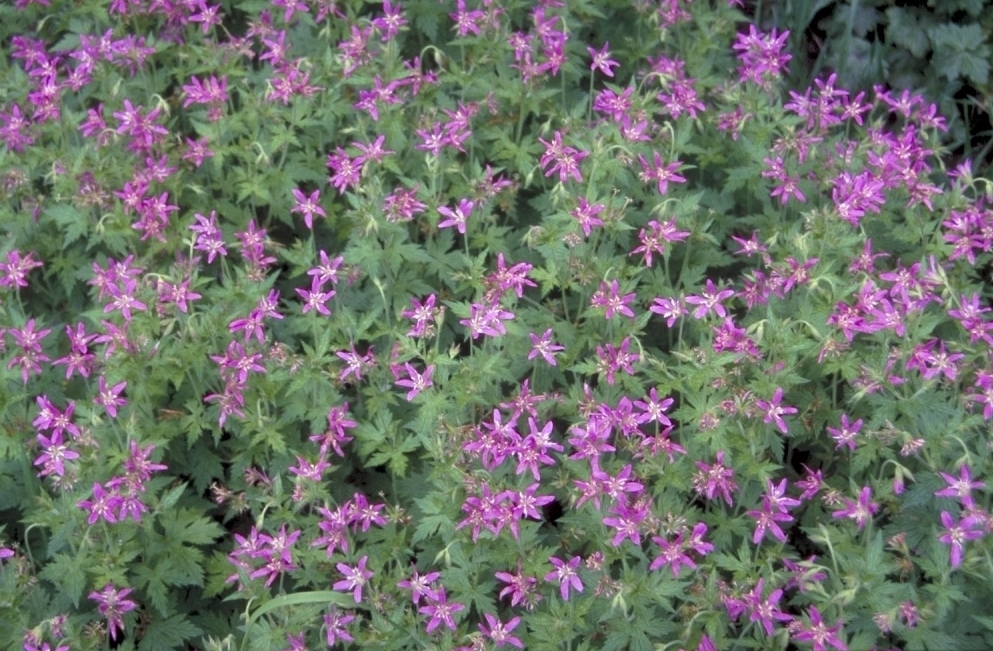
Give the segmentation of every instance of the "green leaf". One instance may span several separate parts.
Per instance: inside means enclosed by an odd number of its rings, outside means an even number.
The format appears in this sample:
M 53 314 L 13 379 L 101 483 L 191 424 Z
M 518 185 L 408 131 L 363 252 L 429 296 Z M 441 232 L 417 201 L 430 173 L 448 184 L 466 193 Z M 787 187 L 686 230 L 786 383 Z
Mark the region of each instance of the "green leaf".
M 163 496 L 160 501 L 158 507 L 159 510 L 164 512 L 172 508 L 177 502 L 187 487 L 188 483 L 185 482 L 172 489 Z
M 64 251 L 67 247 L 87 233 L 89 226 L 89 221 L 85 215 L 71 205 L 60 204 L 47 207 L 44 211 L 44 215 L 54 220 L 63 234 L 62 250 Z
M 168 596 L 169 575 L 172 571 L 172 565 L 170 559 L 166 558 L 153 565 L 147 565 L 143 564 L 136 567 L 133 574 L 135 585 L 143 590 L 152 607 L 164 617 L 171 611 Z
M 989 74 L 990 49 L 985 43 L 981 26 L 977 24 L 959 25 L 949 23 L 937 25 L 928 31 L 934 47 L 932 65 L 941 75 L 950 80 L 956 80 L 965 77 L 977 84 L 985 84 Z
M 887 42 L 906 48 L 915 58 L 924 58 L 930 48 L 930 42 L 924 28 L 921 23 L 918 12 L 910 8 L 900 7 L 890 7 L 885 11 L 888 21 L 885 34 Z
M 198 512 L 190 509 L 180 509 L 163 514 L 162 522 L 168 540 L 195 545 L 209 545 L 224 534 L 224 530 L 214 521 L 206 517 L 198 517 Z
M 56 554 L 53 560 L 48 562 L 40 574 L 41 578 L 51 582 L 60 589 L 61 594 L 71 600 L 74 606 L 78 607 L 80 598 L 85 588 L 86 580 L 83 570 L 83 564 L 76 559 L 65 554 Z
M 138 646 L 140 651 L 170 651 L 184 646 L 185 641 L 201 633 L 201 629 L 186 619 L 183 615 L 178 614 L 163 620 L 153 620 L 148 626 Z

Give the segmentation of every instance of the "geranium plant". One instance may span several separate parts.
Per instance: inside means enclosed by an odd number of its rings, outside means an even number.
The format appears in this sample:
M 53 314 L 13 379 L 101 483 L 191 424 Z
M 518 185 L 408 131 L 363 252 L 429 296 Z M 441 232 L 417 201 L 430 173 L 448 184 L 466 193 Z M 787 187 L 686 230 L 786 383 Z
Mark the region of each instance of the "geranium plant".
M 491 649 L 927 649 L 984 647 L 993 642 L 988 474 L 993 393 L 988 272 L 993 244 L 993 187 L 964 164 L 948 171 L 940 158 L 945 120 L 913 93 L 850 94 L 827 75 L 800 91 L 785 88 L 787 32 L 760 32 L 732 2 L 584 2 L 244 0 L 20 0 L 0 9 L 6 53 L 0 91 L 0 232 L 0 518 L 0 643 L 23 649 Z

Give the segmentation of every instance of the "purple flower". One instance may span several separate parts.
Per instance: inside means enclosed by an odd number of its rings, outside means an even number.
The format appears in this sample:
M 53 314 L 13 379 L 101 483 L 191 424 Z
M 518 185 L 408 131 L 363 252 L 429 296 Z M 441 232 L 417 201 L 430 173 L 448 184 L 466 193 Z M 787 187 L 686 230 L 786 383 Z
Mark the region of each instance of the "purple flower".
M 650 164 L 641 154 L 637 155 L 643 171 L 640 177 L 643 182 L 648 182 L 653 180 L 657 181 L 659 194 L 665 195 L 667 191 L 669 182 L 678 183 L 685 183 L 686 179 L 676 173 L 683 164 L 678 160 L 666 165 L 663 162 L 660 154 L 656 151 L 654 154 L 653 164 Z
M 34 461 L 34 466 L 43 466 L 37 476 L 42 477 L 54 474 L 59 477 L 63 477 L 65 473 L 64 462 L 78 458 L 79 454 L 71 449 L 62 441 L 62 431 L 54 431 L 49 438 L 42 434 L 36 436 L 44 451 Z
M 315 190 L 307 196 L 299 189 L 293 188 L 291 191 L 295 200 L 295 206 L 291 209 L 291 213 L 302 213 L 304 222 L 308 229 L 312 229 L 313 225 L 313 216 L 316 214 L 326 218 L 326 211 L 319 205 L 320 195 L 319 190 Z
M 106 376 L 101 375 L 98 380 L 98 394 L 94 399 L 94 403 L 103 406 L 109 415 L 113 418 L 117 418 L 117 408 L 128 404 L 127 400 L 119 397 L 128 383 L 125 381 L 120 382 L 111 387 L 107 386 Z
M 985 488 L 986 484 L 981 481 L 972 481 L 969 465 L 963 464 L 960 468 L 958 478 L 943 472 L 939 472 L 943 479 L 948 483 L 948 487 L 935 492 L 935 496 L 950 497 L 958 498 L 962 504 L 967 509 L 973 509 L 974 503 L 971 494 L 972 489 Z
M 429 365 L 425 370 L 423 374 L 418 373 L 409 362 L 404 364 L 408 377 L 397 381 L 396 385 L 409 388 L 406 399 L 411 402 L 419 393 L 429 387 L 433 386 L 431 376 L 435 368 L 435 365 Z
M 784 591 L 780 588 L 775 589 L 763 600 L 762 595 L 765 579 L 759 579 L 752 591 L 743 596 L 743 603 L 750 612 L 749 621 L 754 622 L 760 622 L 768 637 L 774 635 L 774 626 L 776 621 L 789 622 L 794 617 L 779 610 L 778 605 Z
M 756 406 L 760 409 L 764 411 L 764 423 L 769 423 L 774 422 L 778 428 L 782 433 L 787 434 L 788 430 L 787 425 L 781 416 L 798 413 L 796 407 L 783 407 L 781 404 L 784 389 L 778 386 L 771 401 L 756 400 Z
M 837 621 L 835 625 L 831 627 L 826 626 L 818 609 L 814 606 L 809 606 L 808 615 L 811 622 L 809 626 L 799 626 L 799 631 L 793 634 L 792 640 L 812 642 L 812 651 L 825 651 L 827 643 L 840 651 L 847 651 L 847 646 L 839 636 L 842 628 L 841 620 Z
M 109 632 L 112 640 L 116 640 L 118 631 L 123 632 L 124 626 L 122 615 L 137 608 L 137 603 L 125 598 L 133 591 L 129 588 L 116 589 L 112 584 L 108 583 L 100 592 L 93 591 L 87 597 L 99 603 L 98 610 L 107 620 Z
M 340 563 L 336 564 L 337 569 L 342 572 L 345 578 L 334 583 L 333 590 L 352 591 L 352 596 L 356 602 L 361 602 L 363 588 L 367 583 L 369 578 L 373 577 L 373 572 L 366 569 L 366 564 L 368 560 L 368 556 L 363 556 L 354 568 L 344 563 Z
M 464 605 L 460 603 L 448 602 L 444 587 L 440 587 L 436 592 L 427 595 L 428 604 L 419 608 L 418 611 L 423 614 L 431 616 L 425 629 L 427 633 L 431 633 L 442 623 L 451 630 L 455 630 L 456 626 L 453 615 L 465 609 Z
M 555 557 L 550 557 L 550 563 L 557 569 L 545 575 L 544 580 L 548 582 L 554 582 L 559 584 L 561 596 L 563 600 L 568 601 L 569 597 L 570 588 L 578 592 L 583 592 L 584 588 L 577 571 L 581 560 L 581 556 L 574 556 L 567 562 L 563 561 Z
M 397 583 L 398 587 L 411 590 L 411 597 L 414 604 L 418 605 L 423 597 L 428 597 L 435 595 L 435 591 L 431 588 L 431 584 L 440 577 L 440 572 L 430 572 L 424 575 L 419 575 L 416 569 L 412 573 L 411 577 Z
M 603 307 L 605 310 L 605 317 L 609 319 L 613 318 L 614 314 L 618 313 L 633 319 L 636 316 L 629 306 L 636 296 L 634 292 L 621 296 L 619 292 L 619 283 L 615 278 L 609 285 L 605 282 L 601 281 L 600 288 L 591 296 L 591 307 Z
M 466 222 L 474 207 L 474 202 L 464 198 L 459 201 L 458 207 L 454 210 L 444 206 L 438 208 L 438 213 L 447 218 L 439 223 L 437 228 L 446 228 L 455 226 L 459 233 L 464 235 L 466 232 Z
M 586 198 L 581 196 L 578 200 L 577 207 L 570 213 L 577 221 L 582 229 L 585 236 L 589 238 L 593 227 L 602 226 L 604 222 L 597 216 L 605 211 L 606 207 L 602 204 L 590 204 Z
M 524 645 L 519 638 L 509 633 L 520 624 L 521 618 L 518 616 L 513 617 L 505 624 L 501 622 L 498 618 L 488 613 L 484 614 L 487 624 L 479 623 L 479 629 L 484 635 L 492 640 L 496 648 L 500 648 L 509 644 L 518 648 L 523 649 Z
M 590 70 L 599 70 L 607 76 L 612 78 L 614 76 L 612 68 L 616 66 L 620 65 L 617 61 L 610 59 L 609 42 L 605 42 L 601 50 L 597 51 L 592 47 L 587 46 L 587 49 L 592 59 Z
M 709 465 L 699 461 L 695 462 L 699 471 L 693 478 L 694 490 L 712 500 L 718 491 L 728 505 L 733 504 L 732 493 L 739 489 L 733 479 L 735 470 L 724 465 L 724 450 L 719 450 L 716 455 L 716 463 Z
M 515 607 L 522 604 L 531 607 L 540 599 L 540 595 L 535 594 L 535 588 L 537 584 L 537 578 L 523 575 L 520 566 L 516 574 L 512 574 L 508 572 L 496 572 L 494 577 L 506 584 L 499 593 L 499 597 L 502 598 L 509 595 L 511 598 L 511 606 Z
M 590 152 L 578 150 L 570 146 L 563 145 L 561 132 L 556 131 L 551 142 L 546 141 L 539 136 L 538 140 L 545 146 L 546 150 L 540 160 L 541 166 L 545 168 L 545 177 L 552 176 L 557 170 L 561 184 L 572 178 L 578 183 L 582 183 L 582 177 L 579 170 L 579 162 L 588 156 Z
M 540 338 L 533 332 L 529 334 L 532 344 L 532 349 L 529 353 L 527 359 L 532 360 L 540 354 L 549 365 L 556 366 L 557 362 L 554 356 L 555 353 L 565 349 L 563 346 L 553 343 L 552 340 L 553 331 L 550 327 L 542 334 Z
M 340 641 L 349 642 L 354 641 L 345 626 L 355 619 L 354 615 L 347 614 L 338 610 L 337 607 L 332 606 L 329 614 L 323 616 L 326 632 L 327 646 L 332 647 Z
M 984 535 L 982 530 L 973 528 L 980 526 L 981 522 L 976 516 L 968 515 L 957 523 L 953 520 L 953 516 L 946 511 L 942 511 L 940 517 L 942 524 L 945 528 L 945 532 L 938 537 L 940 541 L 950 546 L 950 563 L 953 568 L 961 565 L 964 546 L 967 541 L 978 539 Z
M 705 292 L 699 296 L 693 295 L 686 297 L 685 302 L 692 305 L 698 305 L 693 314 L 694 318 L 698 319 L 702 319 L 712 311 L 719 317 L 723 318 L 727 316 L 726 311 L 721 302 L 726 299 L 734 296 L 734 290 L 726 289 L 718 291 L 711 279 L 707 279 Z
M 872 491 L 870 486 L 864 486 L 860 492 L 858 500 L 854 501 L 844 498 L 845 507 L 833 513 L 833 518 L 849 518 L 855 520 L 860 531 L 870 519 L 873 514 L 878 510 L 878 504 L 871 501 Z
M 613 528 L 617 531 L 611 541 L 612 547 L 618 547 L 628 537 L 635 546 L 641 545 L 640 525 L 650 513 L 647 505 L 636 505 L 630 506 L 623 502 L 617 502 L 610 509 L 611 516 L 603 518 L 602 523 Z

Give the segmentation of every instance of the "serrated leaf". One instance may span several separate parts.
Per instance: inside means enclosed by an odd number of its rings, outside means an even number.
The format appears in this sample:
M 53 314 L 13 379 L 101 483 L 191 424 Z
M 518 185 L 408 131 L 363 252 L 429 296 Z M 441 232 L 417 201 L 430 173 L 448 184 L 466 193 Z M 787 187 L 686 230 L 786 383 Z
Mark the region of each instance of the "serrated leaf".
M 40 574 L 41 578 L 49 581 L 59 588 L 61 593 L 72 601 L 73 605 L 77 607 L 86 585 L 86 578 L 84 574 L 82 565 L 76 559 L 64 554 L 56 554 L 53 560 L 48 562 Z
M 158 507 L 162 511 L 170 510 L 177 502 L 187 487 L 188 483 L 185 482 L 180 485 L 172 489 L 163 496 L 160 501 Z
M 224 530 L 214 521 L 206 517 L 199 517 L 196 511 L 188 509 L 180 509 L 163 515 L 163 526 L 165 530 L 167 539 L 193 545 L 209 545 L 224 534 Z
M 170 651 L 184 646 L 184 642 L 201 633 L 201 629 L 186 619 L 183 615 L 178 614 L 166 619 L 160 620 L 153 620 L 147 627 L 138 647 L 140 651 Z
M 135 585 L 141 589 L 153 608 L 164 617 L 168 615 L 170 610 L 168 596 L 168 576 L 172 569 L 170 560 L 167 558 L 162 560 L 153 566 L 143 564 L 135 568 L 133 575 Z
M 930 48 L 930 42 L 917 14 L 913 9 L 904 7 L 890 7 L 885 11 L 888 21 L 885 34 L 887 42 L 900 46 L 908 50 L 914 57 L 923 58 Z

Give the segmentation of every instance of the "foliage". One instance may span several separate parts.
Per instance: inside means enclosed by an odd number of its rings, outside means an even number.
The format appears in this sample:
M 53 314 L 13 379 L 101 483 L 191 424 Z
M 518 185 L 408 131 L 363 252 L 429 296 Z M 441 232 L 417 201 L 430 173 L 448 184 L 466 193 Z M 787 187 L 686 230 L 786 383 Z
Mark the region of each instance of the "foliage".
M 993 80 L 990 74 L 990 62 L 993 57 L 990 35 L 993 31 L 993 14 L 990 3 L 983 0 L 966 0 L 896 3 L 881 1 L 862 1 L 800 0 L 759 4 L 763 24 L 791 31 L 791 50 L 802 58 L 811 53 L 809 67 L 793 66 L 794 78 L 804 80 L 795 83 L 809 84 L 813 75 L 823 75 L 828 70 L 837 72 L 840 86 L 853 90 L 868 90 L 872 85 L 881 83 L 896 91 L 908 90 L 928 97 L 948 119 L 950 129 L 942 141 L 956 157 L 990 164 L 992 153 Z
M 0 84 L 0 551 L 0 646 L 27 649 L 453 649 L 965 649 L 991 646 L 991 522 L 988 486 L 993 396 L 989 275 L 993 245 L 993 185 L 965 164 L 942 170 L 943 115 L 918 93 L 846 91 L 833 74 L 789 92 L 787 32 L 761 31 L 727 3 L 557 2 L 318 1 L 20 0 L 0 8 L 6 53 Z

